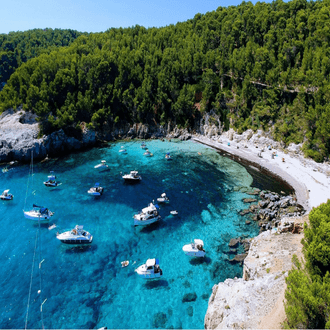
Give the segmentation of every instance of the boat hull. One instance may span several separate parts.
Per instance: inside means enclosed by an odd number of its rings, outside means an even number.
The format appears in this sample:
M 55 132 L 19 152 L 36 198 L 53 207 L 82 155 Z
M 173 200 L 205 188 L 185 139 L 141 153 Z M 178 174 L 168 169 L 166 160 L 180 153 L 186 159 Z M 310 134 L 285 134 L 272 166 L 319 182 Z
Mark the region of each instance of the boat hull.
M 185 255 L 189 256 L 190 257 L 204 257 L 205 255 L 205 251 L 200 250 L 191 248 L 191 244 L 189 244 L 184 246 L 183 246 L 182 250 L 184 251 Z
M 24 213 L 25 218 L 26 218 L 30 220 L 44 222 L 49 222 L 49 220 L 51 216 L 49 215 L 38 215 L 38 213 L 29 211 L 25 212 Z
M 59 184 L 55 183 L 44 182 L 44 185 L 48 187 L 57 187 L 57 185 Z
M 5 196 L 0 196 L 0 199 L 3 200 L 12 200 L 13 198 L 13 196 L 8 197 L 10 196 L 3 197 Z
M 83 240 L 75 239 L 77 240 L 73 239 L 59 239 L 62 243 L 70 245 L 87 245 L 92 243 L 92 237 L 91 240 Z
M 156 222 L 160 220 L 162 218 L 159 216 L 145 220 L 141 220 L 134 217 L 134 226 L 143 226 L 151 224 Z

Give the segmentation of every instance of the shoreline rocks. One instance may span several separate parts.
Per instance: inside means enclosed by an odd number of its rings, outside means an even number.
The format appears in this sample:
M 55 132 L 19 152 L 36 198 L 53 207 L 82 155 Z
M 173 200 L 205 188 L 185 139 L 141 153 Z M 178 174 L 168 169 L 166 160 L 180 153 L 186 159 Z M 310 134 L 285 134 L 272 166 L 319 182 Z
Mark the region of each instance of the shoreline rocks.
M 278 234 L 271 231 L 266 231 L 254 238 L 249 240 L 249 251 L 244 261 L 243 274 L 242 278 L 227 279 L 213 286 L 205 319 L 204 324 L 205 329 L 236 329 L 240 328 L 247 329 L 256 329 L 262 327 L 262 320 L 271 313 L 276 304 L 280 304 L 285 290 L 285 278 L 292 267 L 292 255 L 295 254 L 301 255 L 301 235 L 295 235 L 289 232 Z M 296 218 L 294 222 L 303 222 L 303 218 Z M 239 263 L 244 254 L 238 256 Z M 266 327 L 270 327 L 269 323 Z

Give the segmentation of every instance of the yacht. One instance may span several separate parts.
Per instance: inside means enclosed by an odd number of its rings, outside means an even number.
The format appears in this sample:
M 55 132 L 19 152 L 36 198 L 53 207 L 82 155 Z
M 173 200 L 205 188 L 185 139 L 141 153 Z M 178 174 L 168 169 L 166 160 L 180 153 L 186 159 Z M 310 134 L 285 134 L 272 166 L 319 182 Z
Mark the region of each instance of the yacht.
M 162 203 L 169 203 L 170 200 L 169 199 L 166 194 L 167 193 L 163 193 L 162 192 L 161 197 L 157 198 L 157 202 Z
M 204 257 L 205 255 L 204 244 L 202 240 L 200 239 L 194 239 L 194 242 L 190 243 L 191 244 L 184 245 L 182 249 L 186 255 L 193 257 Z
M 135 271 L 139 276 L 145 279 L 149 279 L 160 278 L 162 275 L 162 271 L 159 265 L 159 260 L 157 259 L 148 259 L 145 264 L 142 265 L 138 267 Z
M 128 174 L 126 174 L 121 177 L 126 181 L 131 181 L 132 183 L 132 181 L 136 182 L 137 181 L 141 181 L 142 179 L 140 175 L 138 175 L 138 171 L 132 171 Z
M 48 222 L 52 215 L 53 217 L 54 213 L 55 212 L 52 212 L 47 208 L 33 204 L 33 209 L 29 211 L 25 211 L 23 210 L 25 218 L 32 220 L 46 222 Z
M 153 155 L 147 148 L 146 151 L 143 155 L 147 157 L 152 157 Z
M 170 153 L 169 152 L 165 155 L 165 159 L 168 160 L 172 160 Z
M 5 200 L 12 200 L 14 196 L 13 195 L 9 193 L 9 189 L 6 190 L 5 189 L 1 195 L 0 194 L 0 199 Z
M 148 207 L 142 209 L 142 211 L 138 214 L 134 215 L 134 226 L 143 225 L 148 225 L 155 222 L 159 221 L 162 218 L 159 216 L 158 209 L 159 209 L 158 205 L 154 205 L 153 203 L 150 203 Z
M 58 184 L 56 180 L 56 176 L 54 172 L 55 171 L 50 171 L 50 175 L 48 176 L 48 180 L 45 182 L 44 183 L 45 186 L 50 187 L 56 187 Z
M 93 236 L 88 232 L 84 230 L 82 225 L 76 225 L 75 228 L 70 231 L 64 232 L 60 234 L 58 232 L 56 238 L 60 240 L 62 243 L 69 244 L 79 245 L 86 244 L 91 244 L 93 239 Z
M 141 147 L 142 149 L 146 149 L 147 147 L 145 143 L 146 142 L 142 142 Z
M 125 154 L 128 152 L 126 150 L 122 145 L 121 148 L 119 151 L 119 153 Z
M 99 183 L 95 183 L 94 187 L 92 187 L 88 190 L 88 194 L 95 196 L 101 196 L 103 193 L 104 188 L 102 186 L 101 188 Z
M 169 212 L 171 213 L 169 214 L 174 215 L 178 215 L 178 211 L 174 210 L 173 210 Z
M 106 164 L 106 160 L 102 160 L 101 163 L 93 167 L 96 169 L 104 169 L 108 168 L 108 165 Z

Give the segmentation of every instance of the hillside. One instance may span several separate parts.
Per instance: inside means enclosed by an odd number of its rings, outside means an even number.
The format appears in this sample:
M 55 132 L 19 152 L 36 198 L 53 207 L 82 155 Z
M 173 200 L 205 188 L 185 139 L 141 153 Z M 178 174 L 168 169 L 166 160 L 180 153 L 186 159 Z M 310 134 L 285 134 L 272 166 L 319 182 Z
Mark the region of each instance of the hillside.
M 22 32 L 21 31 L 15 32 L 11 32 L 8 34 L 0 34 L 0 91 L 2 88 L 2 84 L 6 83 L 6 82 L 14 71 L 23 63 L 30 59 L 45 53 L 48 53 L 56 48 L 70 45 L 77 37 L 83 34 L 83 33 L 69 29 L 55 29 L 47 28 L 45 29 L 35 29 Z
M 330 25 L 330 1 L 309 2 L 302 0 L 294 0 L 287 3 L 278 0 L 271 3 L 243 3 L 239 6 L 221 7 L 204 15 L 198 14 L 191 20 L 162 28 L 145 28 L 140 26 L 124 29 L 111 29 L 103 33 L 81 36 L 68 47 L 57 49 L 29 60 L 14 72 L 0 94 L 0 111 L 21 105 L 26 109 L 34 111 L 40 118 L 43 132 L 47 134 L 68 125 L 79 128 L 79 122 L 89 123 L 97 129 L 101 129 L 104 123 L 136 122 L 164 124 L 170 122 L 182 127 L 193 127 L 202 114 L 213 109 L 220 116 L 224 129 L 231 127 L 240 132 L 249 128 L 271 130 L 275 138 L 288 144 L 304 142 L 304 153 L 320 162 L 330 154 L 330 126 L 327 119 L 330 114 L 328 85 L 330 69 L 329 51 Z

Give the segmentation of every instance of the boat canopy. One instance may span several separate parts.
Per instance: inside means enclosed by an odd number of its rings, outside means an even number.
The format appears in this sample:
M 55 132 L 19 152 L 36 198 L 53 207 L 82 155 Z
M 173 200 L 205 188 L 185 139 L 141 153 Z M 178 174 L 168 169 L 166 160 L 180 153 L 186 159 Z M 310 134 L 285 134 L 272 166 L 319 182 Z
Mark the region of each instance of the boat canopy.
M 8 190 L 4 190 L 3 194 L 6 195 L 8 194 L 9 190 L 8 188 Z
M 104 163 L 102 164 L 106 163 L 106 160 L 101 160 L 101 163 Z
M 161 196 L 161 197 L 165 198 L 166 197 L 166 193 L 162 193 Z
M 148 259 L 146 263 L 147 268 L 148 267 L 156 265 L 156 259 Z

